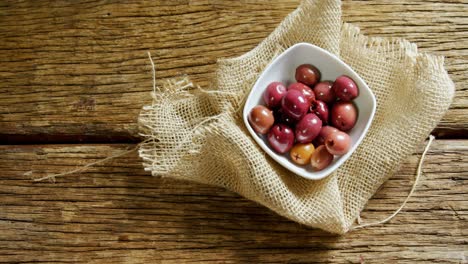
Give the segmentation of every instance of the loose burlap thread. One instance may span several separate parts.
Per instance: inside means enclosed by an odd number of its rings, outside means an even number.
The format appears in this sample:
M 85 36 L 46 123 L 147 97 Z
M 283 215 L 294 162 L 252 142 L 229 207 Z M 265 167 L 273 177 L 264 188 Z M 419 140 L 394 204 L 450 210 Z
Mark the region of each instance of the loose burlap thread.
M 208 89 L 203 89 L 192 83 L 188 76 L 166 80 L 154 90 L 152 104 L 143 108 L 139 117 L 141 135 L 147 139 L 140 146 L 139 153 L 143 161 L 143 166 L 155 176 L 165 176 L 224 187 L 261 204 L 281 215 L 302 224 L 340 234 L 348 231 L 367 202 L 382 184 L 396 171 L 403 160 L 414 151 L 436 125 L 450 105 L 454 92 L 454 85 L 443 66 L 443 57 L 418 52 L 417 47 L 406 40 L 368 37 L 362 35 L 357 27 L 341 22 L 341 3 L 337 0 L 305 0 L 263 41 L 251 51 L 237 58 L 219 60 L 212 87 Z M 321 47 L 337 55 L 363 78 L 375 94 L 377 101 L 377 108 L 374 120 L 365 138 L 350 158 L 330 176 L 318 181 L 307 180 L 288 171 L 265 154 L 251 137 L 244 125 L 240 114 L 246 97 L 261 72 L 275 56 L 297 42 L 308 42 Z

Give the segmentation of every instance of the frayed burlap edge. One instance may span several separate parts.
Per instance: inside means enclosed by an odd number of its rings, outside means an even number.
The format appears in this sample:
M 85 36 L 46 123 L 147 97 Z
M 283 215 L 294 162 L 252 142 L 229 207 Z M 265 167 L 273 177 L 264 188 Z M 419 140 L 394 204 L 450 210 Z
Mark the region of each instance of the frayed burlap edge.
M 324 4 L 323 1 L 304 1 L 274 32 L 257 47 L 250 52 L 237 58 L 219 60 L 214 90 L 204 90 L 190 82 L 188 77 L 167 80 L 153 94 L 153 104 L 143 108 L 139 118 L 141 134 L 147 141 L 141 145 L 139 152 L 143 160 L 143 166 L 153 174 L 184 179 L 226 187 L 266 206 L 286 217 L 309 226 L 321 228 L 334 233 L 346 233 L 366 203 L 384 181 L 388 179 L 398 168 L 399 164 L 423 141 L 440 119 L 450 104 L 454 91 L 454 86 L 443 66 L 443 58 L 418 52 L 415 45 L 405 40 L 399 39 L 369 38 L 359 33 L 359 29 L 349 24 L 344 24 L 339 36 L 333 39 L 340 41 L 328 49 L 336 54 L 341 54 L 343 60 L 356 70 L 373 89 L 372 73 L 366 75 L 353 60 L 358 56 L 378 56 L 403 65 L 410 65 L 414 76 L 418 78 L 427 78 L 431 72 L 445 85 L 438 90 L 439 108 L 417 131 L 417 136 L 413 136 L 410 143 L 398 150 L 397 158 L 391 160 L 384 156 L 382 163 L 390 164 L 383 175 L 358 177 L 359 181 L 350 181 L 348 170 L 353 176 L 352 164 L 358 161 L 359 152 L 365 151 L 367 137 L 349 161 L 336 173 L 330 176 L 330 180 L 336 180 L 342 198 L 335 197 L 341 205 L 336 205 L 336 210 L 343 213 L 334 216 L 336 221 L 330 225 L 321 221 L 316 222 L 317 217 L 303 218 L 300 211 L 291 211 L 282 204 L 276 204 L 270 200 L 265 200 L 256 194 L 245 193 L 237 188 L 205 178 L 181 171 L 179 167 L 182 162 L 186 162 L 198 154 L 206 143 L 203 139 L 205 133 L 210 133 L 220 127 L 212 124 L 224 122 L 242 126 L 237 114 L 245 96 L 263 68 L 281 51 L 295 43 L 296 38 L 288 38 L 292 43 L 283 43 L 277 39 L 281 32 L 295 29 L 291 25 L 297 22 L 294 17 L 307 14 L 317 8 L 317 4 Z M 160 133 L 165 127 L 160 127 L 169 112 L 167 102 L 182 100 L 192 98 L 191 104 L 203 109 L 198 113 L 187 115 L 191 118 L 179 118 L 184 112 L 172 115 L 179 127 L 170 126 L 172 133 Z M 237 83 L 228 73 L 246 70 L 248 74 L 247 78 L 241 78 L 242 83 Z M 231 98 L 227 102 L 219 99 L 227 95 Z M 350 195 L 352 191 L 361 190 L 358 195 Z M 256 62 L 251 65 L 244 65 L 245 61 Z M 222 173 L 222 171 L 207 171 L 207 173 Z M 193 94 L 193 90 L 200 91 L 198 95 Z M 253 147 L 260 151 L 252 140 Z M 275 169 L 282 170 L 269 162 Z M 236 174 L 239 178 L 246 175 Z M 299 42 L 308 40 L 299 38 Z M 379 106 L 379 98 L 385 98 L 377 96 Z M 282 28 L 284 24 L 290 25 Z

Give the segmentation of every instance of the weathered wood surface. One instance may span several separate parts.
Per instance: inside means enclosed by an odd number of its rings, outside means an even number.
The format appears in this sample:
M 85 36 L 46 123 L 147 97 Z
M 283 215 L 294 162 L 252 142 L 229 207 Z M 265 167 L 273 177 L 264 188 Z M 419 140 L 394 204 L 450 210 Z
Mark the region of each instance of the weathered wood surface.
M 143 171 L 140 161 L 134 153 L 95 167 L 86 172 L 58 179 L 56 183 L 31 181 L 28 171 L 33 171 L 36 177 L 50 173 L 65 171 L 111 155 L 133 145 L 106 143 L 138 141 L 136 119 L 141 106 L 150 102 L 151 74 L 146 52 L 151 51 L 157 65 L 159 79 L 188 74 L 202 86 L 208 85 L 218 57 L 238 56 L 255 47 L 290 12 L 296 8 L 299 0 L 251 1 L 191 0 L 169 1 L 0 1 L 0 144 L 19 144 L 0 147 L 0 263 L 181 263 L 185 262 L 222 263 L 468 263 L 468 191 L 466 187 L 468 171 L 468 3 L 463 0 L 427 1 L 379 0 L 343 2 L 344 21 L 358 24 L 367 35 L 403 37 L 417 43 L 421 50 L 446 56 L 446 67 L 458 88 L 452 107 L 434 132 L 441 136 L 463 140 L 437 140 L 428 154 L 418 189 L 402 213 L 386 225 L 353 232 L 341 237 L 293 223 L 256 204 L 223 189 L 168 179 L 153 178 Z M 368 204 L 363 221 L 381 220 L 393 212 L 408 193 L 421 149 L 405 162 L 399 171 Z M 32 143 L 79 143 L 103 142 L 107 144 L 59 145 L 24 145 Z
M 311 263 L 465 263 L 468 256 L 468 191 L 466 187 L 468 176 L 468 141 L 452 140 L 435 141 L 427 156 L 418 189 L 405 208 L 395 219 L 385 225 L 352 232 L 344 236 L 334 236 L 319 230 L 307 228 L 285 219 L 262 207 L 223 189 L 192 183 L 151 177 L 143 171 L 136 153 L 129 154 L 76 175 L 60 178 L 55 182 L 31 182 L 31 176 L 22 174 L 32 170 L 36 176 L 68 170 L 92 161 L 117 153 L 132 145 L 53 145 L 7 146 L 0 147 L 0 248 L 0 262 L 109 263 L 180 263 L 184 262 L 203 263 Z M 422 147 L 403 164 L 401 169 L 370 202 L 362 216 L 364 222 L 380 220 L 389 215 L 400 205 L 410 189 Z
M 78 142 L 82 141 L 105 142 L 138 141 L 136 119 L 142 105 L 149 103 L 149 92 L 151 88 L 151 75 L 146 52 L 151 51 L 157 64 L 158 78 L 164 78 L 187 74 L 202 85 L 208 85 L 217 58 L 237 56 L 255 47 L 290 12 L 297 7 L 299 0 L 251 1 L 185 1 L 178 1 L 1 1 L 0 9 L 0 142 L 6 143 L 43 142 Z M 446 66 L 457 87 L 456 97 L 450 110 L 435 131 L 438 135 L 448 137 L 466 137 L 468 133 L 468 88 L 467 84 L 468 68 L 468 4 L 464 0 L 428 1 L 373 1 L 343 1 L 344 21 L 356 23 L 367 35 L 404 37 L 418 44 L 421 50 L 447 56 Z

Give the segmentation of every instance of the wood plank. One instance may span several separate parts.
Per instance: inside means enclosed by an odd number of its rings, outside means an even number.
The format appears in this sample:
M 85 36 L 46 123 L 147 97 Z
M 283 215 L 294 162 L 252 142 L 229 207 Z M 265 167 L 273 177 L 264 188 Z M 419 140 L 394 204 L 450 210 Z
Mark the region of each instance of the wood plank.
M 223 189 L 165 178 L 155 178 L 144 172 L 135 152 L 75 175 L 57 179 L 56 183 L 31 181 L 24 173 L 33 170 L 37 176 L 64 171 L 117 153 L 134 145 L 64 145 L 0 146 L 0 254 L 0 263 L 26 262 L 83 263 L 185 263 L 307 263 L 466 263 L 468 252 L 468 206 L 466 185 L 468 178 L 468 140 L 439 140 L 434 143 L 427 156 L 421 180 L 417 190 L 405 208 L 396 218 L 386 225 L 352 232 L 340 237 L 293 223 L 256 204 Z M 399 171 L 370 202 L 361 218 L 366 222 L 383 219 L 394 211 L 408 194 L 422 147 L 404 163 Z
M 3 1 L 0 5 L 0 64 L 0 143 L 30 142 L 47 142 L 54 143 L 87 141 L 96 142 L 137 141 L 137 116 L 142 105 L 149 103 L 149 92 L 151 88 L 151 75 L 146 52 L 151 50 L 157 65 L 159 79 L 187 74 L 202 85 L 208 85 L 217 58 L 237 56 L 255 47 L 290 12 L 296 8 L 299 0 L 251 1 L 180 1 L 124 1 L 120 2 L 92 1 L 71 2 L 63 1 Z M 466 137 L 468 133 L 468 91 L 467 82 L 468 70 L 465 66 L 468 61 L 468 25 L 466 17 L 467 5 L 463 0 L 437 1 L 395 1 L 373 0 L 369 1 L 343 1 L 344 20 L 359 25 L 364 33 L 371 35 L 404 37 L 417 43 L 422 50 L 447 56 L 447 68 L 457 87 L 455 102 L 435 132 L 446 137 Z

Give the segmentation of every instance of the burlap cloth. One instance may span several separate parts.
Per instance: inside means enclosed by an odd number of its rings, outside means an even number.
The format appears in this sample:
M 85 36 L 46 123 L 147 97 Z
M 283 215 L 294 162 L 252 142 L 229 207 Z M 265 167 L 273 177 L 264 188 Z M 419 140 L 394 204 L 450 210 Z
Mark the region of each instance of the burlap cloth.
M 139 150 L 145 169 L 151 171 L 154 176 L 165 176 L 224 187 L 261 204 L 281 215 L 299 223 L 340 234 L 347 232 L 368 200 L 377 190 L 398 168 L 400 163 L 421 144 L 438 122 L 450 105 L 454 92 L 454 85 L 443 66 L 443 58 L 419 52 L 414 44 L 401 39 L 374 38 L 363 36 L 355 26 L 341 23 L 341 2 L 337 0 L 304 1 L 263 41 L 251 51 L 237 58 L 219 60 L 212 87 L 206 90 L 191 83 L 188 77 L 166 80 L 154 90 L 152 106 L 144 106 L 139 118 L 141 133 L 147 140 Z M 318 181 L 307 180 L 288 171 L 266 155 L 255 142 L 246 129 L 241 117 L 244 100 L 260 73 L 273 58 L 288 47 L 299 42 L 309 42 L 336 54 L 365 80 L 376 96 L 377 108 L 374 120 L 368 133 L 358 148 L 346 162 L 330 176 Z

